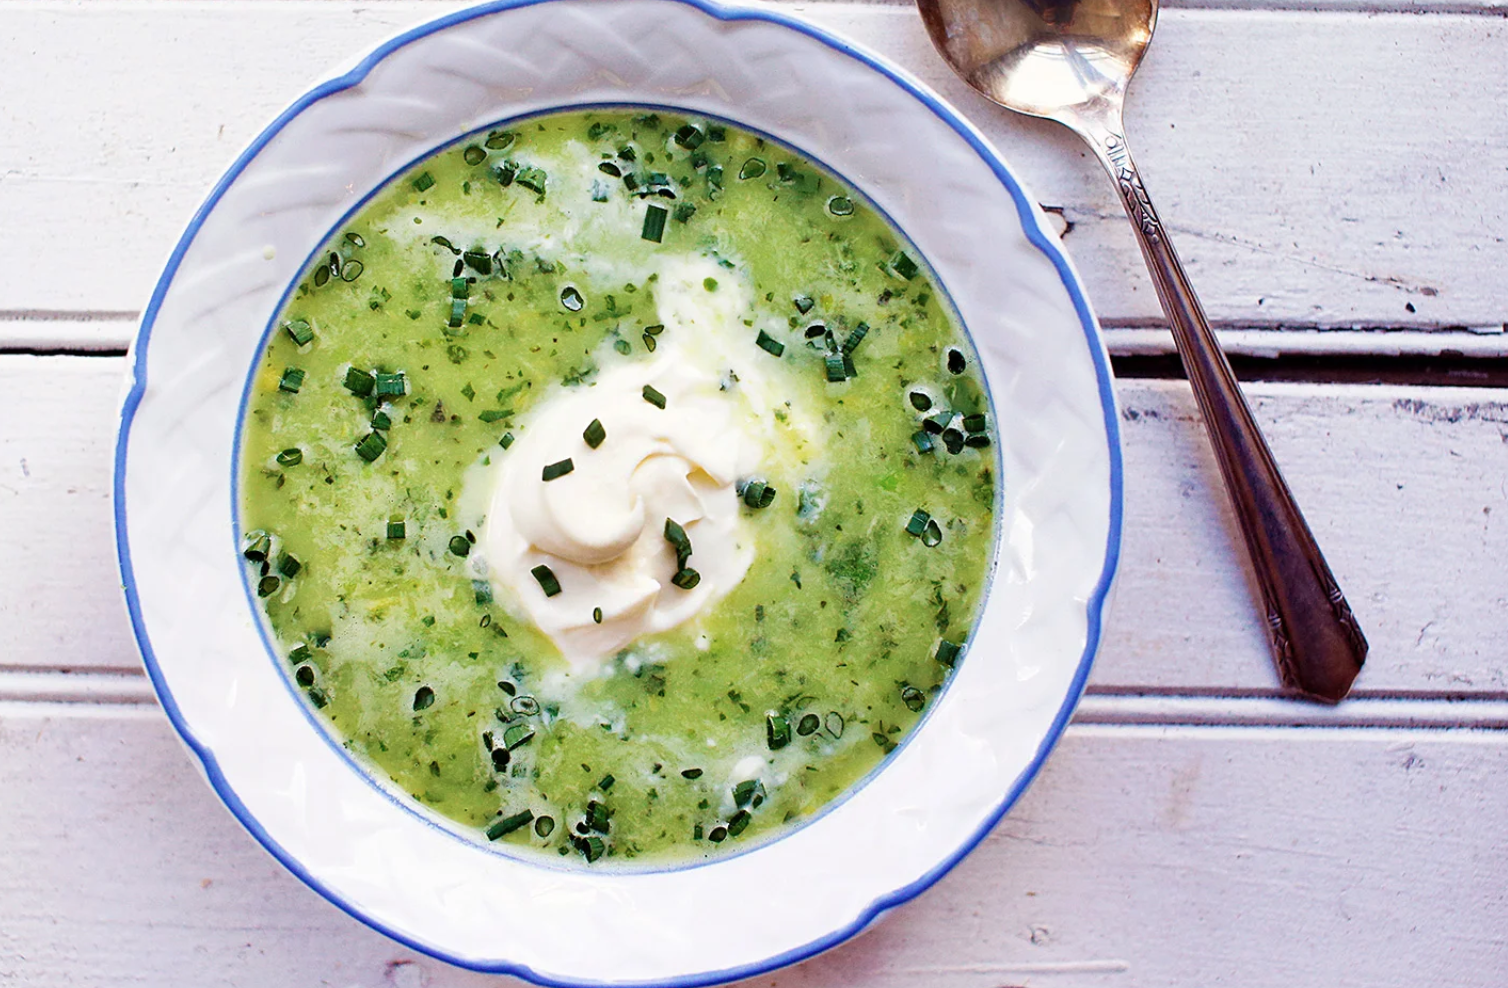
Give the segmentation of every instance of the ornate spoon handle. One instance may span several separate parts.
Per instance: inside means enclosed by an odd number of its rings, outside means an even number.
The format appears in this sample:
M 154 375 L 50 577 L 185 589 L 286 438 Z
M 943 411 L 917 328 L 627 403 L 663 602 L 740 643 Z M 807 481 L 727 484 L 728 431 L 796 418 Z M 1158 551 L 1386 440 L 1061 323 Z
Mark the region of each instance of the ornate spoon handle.
M 1085 135 L 1117 185 L 1175 339 L 1177 348 L 1198 403 L 1260 585 L 1277 664 L 1285 684 L 1317 699 L 1337 703 L 1347 692 L 1365 660 L 1368 644 L 1289 490 L 1260 431 L 1142 183 L 1122 135 L 1108 130 Z

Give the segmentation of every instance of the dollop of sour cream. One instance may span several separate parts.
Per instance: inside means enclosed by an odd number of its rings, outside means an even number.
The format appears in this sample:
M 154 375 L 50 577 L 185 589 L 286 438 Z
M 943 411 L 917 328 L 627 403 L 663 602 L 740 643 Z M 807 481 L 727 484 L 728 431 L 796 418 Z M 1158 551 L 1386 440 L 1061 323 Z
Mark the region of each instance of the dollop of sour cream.
M 654 359 L 619 364 L 601 372 L 589 386 L 561 387 L 541 401 L 520 426 L 518 439 L 494 464 L 483 539 L 489 578 L 504 587 L 577 670 L 589 670 L 639 636 L 673 628 L 705 610 L 739 584 L 755 557 L 755 543 L 735 488 L 738 480 L 757 472 L 764 453 L 764 389 L 729 385 L 738 378 L 727 358 L 729 338 L 752 335 L 743 322 L 752 308 L 748 288 L 710 258 L 679 258 L 661 268 L 656 286 L 658 314 L 665 326 Z M 686 564 L 701 577 L 687 590 L 670 582 L 678 569 L 676 548 L 665 535 L 667 517 L 683 527 L 693 550 Z M 548 596 L 533 571 L 543 564 L 552 572 L 561 590 Z M 572 471 L 544 481 L 546 467 L 570 458 Z M 594 449 L 583 434 L 596 419 L 606 435 Z M 646 385 L 664 397 L 663 409 L 645 398 Z

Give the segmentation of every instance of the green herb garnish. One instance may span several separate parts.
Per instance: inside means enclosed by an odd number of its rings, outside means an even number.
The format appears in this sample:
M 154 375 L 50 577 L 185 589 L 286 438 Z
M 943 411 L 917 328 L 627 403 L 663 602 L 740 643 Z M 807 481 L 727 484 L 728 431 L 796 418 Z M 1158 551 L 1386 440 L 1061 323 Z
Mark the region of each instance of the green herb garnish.
M 756 345 L 777 358 L 782 356 L 785 349 L 784 344 L 772 337 L 765 330 L 759 330 L 756 340 Z
M 306 320 L 296 319 L 285 324 L 285 328 L 289 335 L 298 346 L 304 346 L 311 342 L 314 337 L 312 327 Z
M 780 750 L 790 743 L 792 734 L 789 722 L 783 715 L 773 713 L 766 716 L 767 744 L 770 750 Z
M 917 509 L 905 527 L 906 532 L 915 537 L 921 537 L 931 519 L 929 513 L 921 509 Z
M 937 648 L 935 654 L 936 661 L 948 667 L 953 667 L 961 650 L 961 645 L 950 642 L 946 640 L 941 640 Z
M 390 540 L 402 540 L 406 538 L 406 524 L 403 518 L 396 518 L 388 520 L 386 528 L 386 537 Z
M 486 828 L 485 834 L 490 841 L 495 841 L 526 826 L 535 819 L 532 810 L 526 809 L 496 821 Z
M 422 193 L 432 188 L 435 184 L 435 180 L 429 171 L 425 171 L 412 182 L 413 188 L 417 191 Z
M 571 457 L 545 466 L 542 470 L 542 480 L 546 482 L 552 481 L 573 472 L 574 466 Z
M 701 578 L 699 573 L 694 568 L 684 567 L 672 576 L 671 583 L 678 588 L 689 591 L 699 584 Z
M 534 577 L 547 597 L 552 597 L 561 593 L 562 588 L 552 570 L 546 565 L 541 564 L 532 568 L 531 573 Z
M 278 387 L 281 392 L 295 394 L 299 392 L 306 375 L 304 370 L 293 367 L 287 367 L 282 373 Z
M 374 431 L 369 433 L 355 445 L 355 452 L 366 462 L 372 462 L 382 455 L 388 444 L 386 438 L 379 432 Z
M 590 448 L 595 449 L 599 447 L 606 437 L 605 429 L 599 419 L 594 419 L 583 432 L 583 439 Z
M 652 404 L 661 409 L 666 408 L 666 399 L 664 395 L 650 385 L 645 385 L 642 392 L 644 400 Z
M 647 208 L 641 231 L 641 239 L 658 243 L 662 242 L 663 234 L 669 212 L 663 207 L 656 204 L 650 204 Z
M 424 710 L 432 706 L 435 701 L 435 692 L 429 685 L 424 685 L 417 690 L 412 701 L 412 708 L 415 712 Z

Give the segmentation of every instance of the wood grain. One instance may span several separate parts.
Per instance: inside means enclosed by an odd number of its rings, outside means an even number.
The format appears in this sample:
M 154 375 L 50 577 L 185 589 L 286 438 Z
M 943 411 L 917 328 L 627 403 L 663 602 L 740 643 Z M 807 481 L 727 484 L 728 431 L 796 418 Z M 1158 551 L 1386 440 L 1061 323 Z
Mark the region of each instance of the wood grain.
M 1488 390 L 1267 384 L 1249 387 L 1256 414 L 1374 648 L 1356 687 L 1372 696 L 1508 696 L 1508 593 L 1501 578 L 1508 534 L 1508 399 Z M 110 470 L 123 361 L 117 358 L 0 356 L 0 643 L 0 668 L 130 670 L 138 664 L 117 585 L 110 512 Z M 1121 576 L 1093 686 L 1100 690 L 1220 694 L 1271 693 L 1276 681 L 1231 519 L 1186 383 L 1129 381 L 1119 384 L 1126 452 L 1126 530 Z
M 1491 985 L 1508 978 L 1508 898 L 1497 878 L 1508 827 L 1508 737 L 1501 733 L 1073 727 L 1023 802 L 954 874 L 861 939 L 797 968 L 747 982 L 748 988 L 995 988 L 1002 985 L 1100 986 L 1351 985 L 1397 988 Z M 0 884 L 0 979 L 19 988 L 65 985 L 310 985 L 457 988 L 517 984 L 461 971 L 405 949 L 351 919 L 297 882 L 235 826 L 156 710 L 97 707 L 83 716 L 34 705 L 0 708 L 0 845 L 8 849 L 5 879 Z
M 1259 327 L 1391 326 L 1426 330 L 1457 326 L 1500 335 L 1508 321 L 1508 282 L 1494 275 L 1508 263 L 1508 178 L 1497 151 L 1508 143 L 1508 76 L 1500 71 L 1508 21 L 1482 16 L 1176 9 L 1167 11 L 1132 96 L 1127 127 L 1149 183 L 1211 316 L 1222 323 Z M 94 3 L 0 2 L 0 37 L 21 39 L 0 62 L 0 92 L 11 94 L 0 134 L 0 209 L 9 234 L 0 241 L 0 316 L 21 316 L 27 346 L 46 345 L 46 316 L 56 323 L 58 346 L 124 346 L 130 321 L 92 316 L 140 311 L 167 252 L 202 197 L 245 142 L 319 73 L 390 33 L 450 8 L 447 3 L 376 0 Z M 1071 137 L 1051 124 L 1010 115 L 966 90 L 937 58 L 909 6 L 824 2 L 780 5 L 891 57 L 945 94 L 1002 149 L 1040 201 L 1061 206 L 1074 227 L 1066 239 L 1104 319 L 1119 326 L 1157 321 L 1158 308 L 1108 183 Z M 65 259 L 81 244 L 94 244 L 89 277 L 69 276 Z

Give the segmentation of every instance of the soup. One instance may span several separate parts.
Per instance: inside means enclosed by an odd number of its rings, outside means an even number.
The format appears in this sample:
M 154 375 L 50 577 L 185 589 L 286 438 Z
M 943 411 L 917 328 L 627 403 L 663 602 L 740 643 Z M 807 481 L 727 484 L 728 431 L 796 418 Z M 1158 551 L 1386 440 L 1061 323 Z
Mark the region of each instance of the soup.
M 355 760 L 476 839 L 588 866 L 687 862 L 731 853 L 810 819 L 894 752 L 949 679 L 980 604 L 995 540 L 995 428 L 974 353 L 919 255 L 868 202 L 826 170 L 779 143 L 716 120 L 629 109 L 558 112 L 473 136 L 407 169 L 358 208 L 324 246 L 285 303 L 249 384 L 240 455 L 240 519 L 248 580 L 293 683 Z

